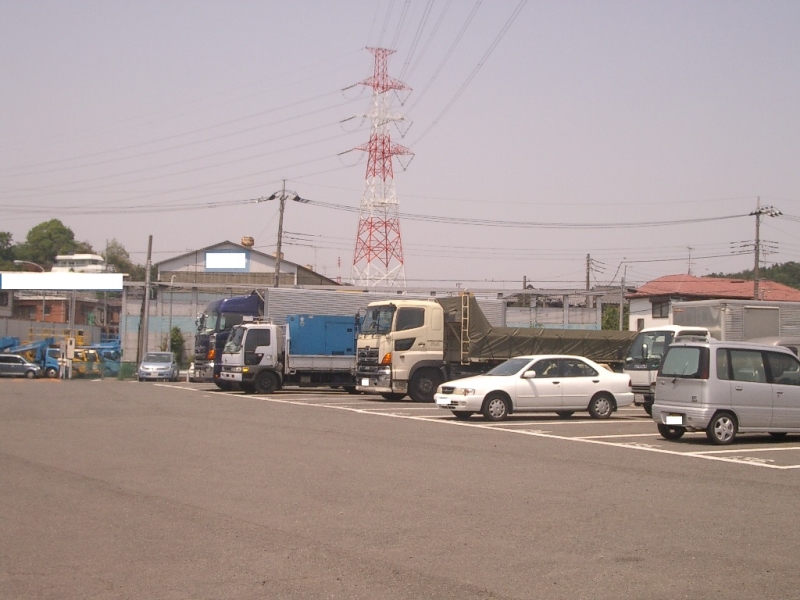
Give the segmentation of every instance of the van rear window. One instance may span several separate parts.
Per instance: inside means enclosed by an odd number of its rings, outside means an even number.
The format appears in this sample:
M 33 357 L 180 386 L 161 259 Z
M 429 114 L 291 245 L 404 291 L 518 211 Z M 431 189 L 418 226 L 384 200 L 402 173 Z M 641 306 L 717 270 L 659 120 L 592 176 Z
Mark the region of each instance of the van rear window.
M 672 346 L 668 350 L 659 370 L 659 375 L 670 377 L 674 377 L 692 379 L 708 379 L 708 352 L 706 348 L 698 347 Z

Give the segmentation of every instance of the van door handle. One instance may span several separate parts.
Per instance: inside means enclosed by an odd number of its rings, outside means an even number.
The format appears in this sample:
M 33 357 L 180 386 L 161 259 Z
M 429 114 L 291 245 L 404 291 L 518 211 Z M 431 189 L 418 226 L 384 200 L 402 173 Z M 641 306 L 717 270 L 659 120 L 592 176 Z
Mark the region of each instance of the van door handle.
M 599 380 L 592 380 L 593 383 L 599 383 Z
M 742 391 L 743 389 L 743 387 L 741 386 L 734 386 L 734 389 L 737 391 Z
M 557 385 L 561 382 L 559 381 L 553 381 L 551 382 L 555 385 Z
M 777 395 L 782 395 L 783 393 L 783 391 L 781 390 L 776 390 Z

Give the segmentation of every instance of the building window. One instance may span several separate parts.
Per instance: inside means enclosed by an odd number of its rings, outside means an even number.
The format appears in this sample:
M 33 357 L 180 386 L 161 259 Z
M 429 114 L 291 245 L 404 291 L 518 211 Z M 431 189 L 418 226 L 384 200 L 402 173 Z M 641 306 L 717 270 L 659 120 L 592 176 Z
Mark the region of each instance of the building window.
M 8 292 L 0 292 L 0 306 L 4 307 L 9 305 L 9 296 Z
M 645 324 L 645 320 L 642 318 L 638 318 L 637 321 L 637 331 L 642 331 L 640 330 L 644 329 Z
M 652 302 L 652 318 L 669 318 L 669 301 L 659 301 L 657 302 Z

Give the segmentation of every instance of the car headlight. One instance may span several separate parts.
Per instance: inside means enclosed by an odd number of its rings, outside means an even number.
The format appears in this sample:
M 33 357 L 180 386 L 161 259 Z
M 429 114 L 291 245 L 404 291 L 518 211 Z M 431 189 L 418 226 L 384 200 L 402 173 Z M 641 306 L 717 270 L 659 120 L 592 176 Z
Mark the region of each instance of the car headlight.
M 475 394 L 475 389 L 473 388 L 455 388 L 453 392 L 453 395 L 461 395 L 466 396 Z

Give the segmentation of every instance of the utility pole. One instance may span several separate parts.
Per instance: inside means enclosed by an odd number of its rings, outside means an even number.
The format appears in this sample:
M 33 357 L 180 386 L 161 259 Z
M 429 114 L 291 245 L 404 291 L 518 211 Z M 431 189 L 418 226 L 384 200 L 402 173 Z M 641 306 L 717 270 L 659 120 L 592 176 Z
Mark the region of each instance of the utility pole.
M 297 202 L 306 203 L 309 201 L 300 197 L 296 192 L 286 189 L 286 181 L 283 179 L 283 185 L 281 190 L 272 194 L 269 197 L 256 199 L 255 202 L 263 202 L 279 199 L 279 214 L 278 235 L 277 240 L 275 262 L 274 287 L 279 287 L 279 281 L 281 264 L 282 248 L 283 223 L 286 200 L 290 199 Z
M 146 261 L 144 309 L 142 323 L 142 350 L 140 355 L 140 359 L 148 352 L 150 296 L 151 274 L 151 265 L 152 243 L 153 237 L 151 234 L 148 239 L 148 245 Z
M 755 229 L 754 258 L 754 268 L 753 272 L 754 278 L 754 287 L 753 300 L 759 300 L 759 272 L 761 248 L 760 231 L 760 223 L 762 215 L 773 217 L 781 216 L 782 212 L 771 206 L 760 206 L 760 197 L 758 197 L 756 210 L 750 213 L 750 216 L 755 216 L 756 220 Z
M 283 220 L 285 207 L 286 195 L 285 179 L 284 178 L 279 204 L 279 218 L 275 268 L 275 276 L 274 287 L 279 288 L 279 283 L 281 260 L 283 224 Z
M 587 292 L 590 290 L 590 281 L 591 259 L 590 254 L 586 254 L 586 273 L 585 288 Z M 592 304 L 590 296 L 587 293 L 586 300 L 586 304 L 587 308 L 591 308 Z

